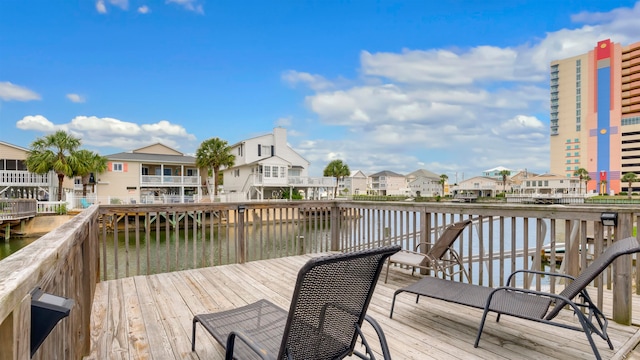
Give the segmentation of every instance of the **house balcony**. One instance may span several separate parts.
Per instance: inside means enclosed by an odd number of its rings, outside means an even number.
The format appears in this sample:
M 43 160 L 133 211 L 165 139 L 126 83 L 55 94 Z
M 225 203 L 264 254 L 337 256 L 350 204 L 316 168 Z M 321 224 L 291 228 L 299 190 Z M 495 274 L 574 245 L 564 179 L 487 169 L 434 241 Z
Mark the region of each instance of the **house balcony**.
M 142 175 L 140 179 L 140 184 L 145 187 L 160 186 L 196 186 L 200 185 L 200 176 L 181 176 L 159 175 Z
M 256 186 L 271 187 L 269 186 L 280 187 L 285 187 L 289 186 L 294 187 L 336 187 L 336 181 L 334 177 L 293 177 L 295 176 L 273 178 L 275 177 L 264 177 L 261 173 L 257 176 L 254 176 L 251 185 Z
M 191 327 L 194 314 L 228 309 L 266 298 L 286 308 L 290 301 L 297 272 L 309 258 L 332 252 L 346 252 L 394 243 L 413 249 L 421 241 L 434 241 L 444 226 L 461 219 L 473 219 L 473 223 L 454 244 L 471 279 L 453 279 L 489 287 L 501 287 L 512 269 L 544 270 L 575 276 L 613 241 L 631 236 L 639 213 L 636 207 L 609 205 L 548 207 L 543 205 L 420 203 L 382 202 L 340 201 L 308 201 L 232 203 L 93 205 L 66 223 L 0 263 L 0 330 L 5 358 L 30 358 L 28 335 L 31 330 L 29 292 L 38 285 L 46 292 L 74 299 L 75 303 L 69 317 L 56 327 L 33 358 L 100 359 L 118 357 L 133 359 L 220 358 L 222 349 L 205 331 L 199 331 L 195 354 L 191 350 Z M 388 316 L 394 291 L 417 280 L 422 274 L 411 275 L 411 270 L 393 266 L 388 283 L 378 282 L 368 313 L 382 325 L 393 357 L 398 359 L 495 358 L 593 358 L 586 336 L 575 331 L 505 316 L 496 322 L 490 317 L 478 349 L 473 346 L 482 311 L 442 301 L 399 295 L 392 320 Z M 637 254 L 618 258 L 588 289 L 592 299 L 608 318 L 613 351 L 597 336 L 593 340 L 604 359 L 627 358 L 640 341 L 640 289 L 633 285 L 640 267 Z M 559 293 L 565 285 L 537 275 L 525 280 L 522 287 Z M 601 222 L 602 212 L 617 213 L 617 226 L 606 226 Z M 548 248 L 553 255 L 563 252 L 564 258 L 551 256 L 548 265 L 542 264 L 542 252 Z M 570 311 L 563 310 L 562 320 L 576 320 Z M 371 340 L 373 329 L 364 329 L 365 335 Z
M 0 186 L 49 186 L 51 177 L 51 173 L 43 174 L 36 174 L 28 171 L 16 170 L 0 170 Z

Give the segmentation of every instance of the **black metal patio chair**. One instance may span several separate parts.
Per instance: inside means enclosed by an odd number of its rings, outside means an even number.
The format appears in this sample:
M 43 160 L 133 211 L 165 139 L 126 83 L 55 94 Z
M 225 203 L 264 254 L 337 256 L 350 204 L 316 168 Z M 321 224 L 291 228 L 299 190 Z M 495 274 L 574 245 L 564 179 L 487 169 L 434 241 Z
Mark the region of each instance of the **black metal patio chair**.
M 226 349 L 226 359 L 341 359 L 350 355 L 355 355 L 363 359 L 375 359 L 373 352 L 366 340 L 361 329 L 364 320 L 371 324 L 378 336 L 383 359 L 391 359 L 384 334 L 378 323 L 366 313 L 384 262 L 390 256 L 400 250 L 400 246 L 389 246 L 375 249 L 325 256 L 311 259 L 299 271 L 290 307 L 288 312 L 267 300 L 261 300 L 239 308 L 213 313 L 196 315 L 193 320 L 192 351 L 195 351 L 196 323 L 200 323 Z M 354 350 L 359 336 L 362 341 L 364 353 Z

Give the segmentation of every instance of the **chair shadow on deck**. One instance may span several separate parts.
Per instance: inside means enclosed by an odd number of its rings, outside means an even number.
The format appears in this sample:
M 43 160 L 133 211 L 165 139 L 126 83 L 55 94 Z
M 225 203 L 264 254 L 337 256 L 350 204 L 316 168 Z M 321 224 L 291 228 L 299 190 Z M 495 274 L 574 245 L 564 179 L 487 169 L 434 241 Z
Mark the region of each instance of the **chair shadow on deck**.
M 609 348 L 613 351 L 613 345 L 607 333 L 608 320 L 592 300 L 587 291 L 587 286 L 603 272 L 619 256 L 640 252 L 640 244 L 634 236 L 614 242 L 575 278 L 569 275 L 531 270 L 517 270 L 508 277 L 507 282 L 508 286 L 499 287 L 495 289 L 468 283 L 458 282 L 427 276 L 412 284 L 395 291 L 391 306 L 390 319 L 393 315 L 396 296 L 404 292 L 417 295 L 416 302 L 423 296 L 472 307 L 483 309 L 483 313 L 478 329 L 474 347 L 478 347 L 488 313 L 494 311 L 497 315 L 496 323 L 503 314 L 567 329 L 584 332 L 596 358 L 602 359 L 591 334 L 595 333 L 608 343 Z M 570 283 L 558 294 L 514 287 L 516 274 L 536 274 L 569 279 Z M 579 325 L 569 324 L 554 320 L 564 307 L 569 307 L 577 318 Z
M 299 271 L 289 311 L 285 310 L 265 299 L 239 308 L 213 313 L 196 315 L 193 319 L 192 342 L 192 351 L 195 351 L 196 327 L 198 322 L 226 349 L 226 359 L 284 359 L 341 359 L 350 355 L 355 355 L 363 359 L 374 359 L 373 354 L 361 330 L 364 319 L 376 330 L 384 359 L 391 359 L 383 331 L 374 319 L 366 315 L 367 310 L 382 268 L 386 259 L 400 250 L 400 246 L 389 246 L 380 248 L 327 256 L 311 259 Z M 354 349 L 359 337 L 365 348 L 365 354 Z

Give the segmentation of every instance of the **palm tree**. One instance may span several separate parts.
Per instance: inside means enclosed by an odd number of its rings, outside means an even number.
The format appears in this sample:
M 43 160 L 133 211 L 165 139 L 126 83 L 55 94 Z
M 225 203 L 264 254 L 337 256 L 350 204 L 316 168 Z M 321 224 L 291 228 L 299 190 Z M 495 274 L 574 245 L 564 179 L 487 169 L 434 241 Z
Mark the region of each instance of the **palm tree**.
M 587 170 L 583 168 L 578 168 L 580 169 L 575 170 L 573 174 L 575 176 L 579 177 L 579 187 L 580 185 L 579 193 L 581 193 L 582 189 L 582 182 L 585 178 L 589 176 L 589 174 Z M 585 192 L 586 190 L 586 181 L 585 183 Z
M 231 152 L 231 148 L 226 141 L 215 137 L 202 142 L 196 152 L 196 165 L 201 169 L 205 169 L 208 175 L 210 169 L 213 171 L 214 185 L 214 195 L 217 195 L 218 185 L 219 181 L 218 177 L 220 169 L 223 166 L 227 168 L 234 166 L 235 160 L 235 156 Z
M 61 201 L 62 197 L 63 181 L 65 176 L 70 177 L 74 175 L 73 165 L 75 161 L 75 154 L 81 143 L 80 139 L 66 133 L 65 131 L 59 130 L 52 134 L 46 135 L 45 137 L 36 139 L 32 144 L 26 160 L 27 169 L 31 172 L 39 174 L 45 174 L 53 171 L 57 174 L 58 180 L 58 188 L 57 201 Z
M 442 196 L 446 195 L 445 194 L 445 185 L 448 179 L 448 176 L 445 174 L 441 174 L 440 177 L 439 184 L 441 185 L 442 191 Z
M 340 160 L 333 160 L 326 166 L 323 172 L 323 176 L 331 176 L 336 178 L 336 186 L 334 189 L 334 198 L 337 198 L 337 193 L 338 183 L 340 179 L 350 175 L 350 170 L 347 164 Z
M 631 199 L 632 195 L 632 183 L 638 181 L 638 178 L 636 174 L 631 172 L 626 173 L 622 176 L 621 181 L 626 182 L 628 183 L 628 187 L 627 191 L 628 199 Z
M 502 178 L 503 184 L 503 193 L 507 192 L 506 191 L 506 185 L 507 177 L 510 176 L 511 172 L 510 171 L 505 169 L 500 171 L 499 174 Z
M 74 172 L 74 176 L 82 176 L 83 193 L 83 197 L 86 197 L 86 188 L 89 182 L 91 174 L 97 175 L 106 171 L 108 159 L 94 152 L 82 149 L 76 152 L 74 157 L 75 163 L 73 164 Z
M 587 176 L 583 176 L 583 178 L 585 185 L 585 193 L 587 192 L 587 188 L 588 182 L 592 180 L 589 175 L 585 175 Z

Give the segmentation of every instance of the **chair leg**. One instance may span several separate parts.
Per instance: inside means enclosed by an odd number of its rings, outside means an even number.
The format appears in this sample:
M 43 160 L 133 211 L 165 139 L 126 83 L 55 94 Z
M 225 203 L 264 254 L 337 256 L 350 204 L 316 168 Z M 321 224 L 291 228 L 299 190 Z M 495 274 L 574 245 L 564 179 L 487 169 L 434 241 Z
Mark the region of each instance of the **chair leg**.
M 387 281 L 389 272 L 390 263 L 390 259 L 387 259 L 387 265 L 385 278 L 384 282 L 386 285 Z
M 198 321 L 197 317 L 194 317 L 193 321 L 192 336 L 192 352 L 195 351 L 196 332 L 196 324 Z
M 485 310 L 484 310 L 480 325 L 479 326 L 477 336 L 474 344 L 474 348 L 477 348 L 479 344 L 480 338 L 485 324 L 486 318 L 488 314 L 489 310 L 488 311 L 488 306 L 486 306 Z

